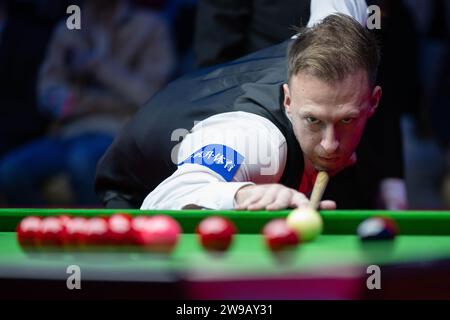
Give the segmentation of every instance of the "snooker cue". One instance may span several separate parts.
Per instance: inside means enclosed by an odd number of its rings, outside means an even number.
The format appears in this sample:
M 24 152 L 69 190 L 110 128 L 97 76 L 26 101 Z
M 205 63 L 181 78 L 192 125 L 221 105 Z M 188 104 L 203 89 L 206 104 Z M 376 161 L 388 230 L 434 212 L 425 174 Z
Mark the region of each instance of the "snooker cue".
M 320 171 L 317 175 L 315 182 L 310 199 L 310 201 L 311 205 L 314 210 L 317 210 L 322 197 L 327 185 L 329 180 L 329 176 L 328 173 L 324 171 Z

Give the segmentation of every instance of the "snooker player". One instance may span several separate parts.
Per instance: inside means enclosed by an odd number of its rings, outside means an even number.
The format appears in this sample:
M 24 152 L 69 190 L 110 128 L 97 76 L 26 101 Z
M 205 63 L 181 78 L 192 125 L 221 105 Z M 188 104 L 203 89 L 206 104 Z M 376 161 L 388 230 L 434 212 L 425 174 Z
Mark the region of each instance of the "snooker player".
M 130 120 L 99 163 L 96 182 L 97 192 L 108 208 L 171 209 L 205 208 L 212 209 L 273 210 L 298 207 L 306 204 L 318 171 L 325 170 L 332 176 L 338 177 L 342 171 L 355 165 L 358 160 L 356 150 L 367 122 L 376 110 L 381 97 L 381 89 L 375 82 L 380 57 L 378 45 L 370 32 L 363 27 L 365 8 L 358 5 L 365 1 L 345 1 L 342 10 L 345 14 L 333 14 L 309 23 L 296 38 L 220 66 L 197 71 L 173 82 L 160 92 Z M 320 208 L 331 209 L 337 207 L 335 201 L 321 201 Z

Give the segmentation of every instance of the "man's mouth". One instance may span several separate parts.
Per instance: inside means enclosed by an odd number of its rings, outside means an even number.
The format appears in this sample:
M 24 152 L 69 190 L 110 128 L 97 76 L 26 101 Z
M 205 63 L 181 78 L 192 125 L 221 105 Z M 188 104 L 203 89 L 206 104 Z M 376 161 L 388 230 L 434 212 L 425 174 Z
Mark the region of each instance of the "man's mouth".
M 321 161 L 328 162 L 334 162 L 338 161 L 339 157 L 323 157 L 319 156 L 319 158 Z

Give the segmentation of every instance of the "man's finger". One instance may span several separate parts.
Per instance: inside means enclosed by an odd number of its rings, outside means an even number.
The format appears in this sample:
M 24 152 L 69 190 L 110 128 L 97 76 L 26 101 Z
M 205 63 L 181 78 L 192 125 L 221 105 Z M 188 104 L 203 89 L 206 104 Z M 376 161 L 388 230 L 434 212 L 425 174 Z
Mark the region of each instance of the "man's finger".
M 268 205 L 274 202 L 277 198 L 279 194 L 280 190 L 277 188 L 268 188 L 261 199 L 256 203 L 249 206 L 249 210 L 265 209 L 267 205 Z
M 291 199 L 290 207 L 297 208 L 310 206 L 310 202 L 309 201 L 305 195 L 299 192 L 294 192 Z
M 236 209 L 239 210 L 245 210 L 247 209 L 249 205 L 253 204 L 259 201 L 263 195 L 263 194 L 258 193 L 254 193 L 248 198 L 241 203 L 243 204 L 238 205 Z
M 274 202 L 271 203 L 266 206 L 267 211 L 268 210 L 278 210 L 285 209 L 289 207 L 290 199 L 292 195 L 291 191 L 287 189 L 283 189 L 283 190 L 279 192 Z
M 320 209 L 329 210 L 335 210 L 337 207 L 336 202 L 331 200 L 322 200 L 319 205 Z
M 271 192 L 266 192 L 261 199 L 257 202 L 248 206 L 248 210 L 257 210 L 264 209 L 267 207 L 266 206 L 275 201 L 277 194 L 276 192 L 270 191 Z

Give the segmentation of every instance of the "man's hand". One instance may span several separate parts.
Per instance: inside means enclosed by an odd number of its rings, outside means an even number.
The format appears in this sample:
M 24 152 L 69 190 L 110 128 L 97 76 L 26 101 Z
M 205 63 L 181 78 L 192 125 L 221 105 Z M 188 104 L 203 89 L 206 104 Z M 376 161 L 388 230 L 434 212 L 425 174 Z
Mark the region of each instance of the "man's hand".
M 407 194 L 405 182 L 403 179 L 395 178 L 386 178 L 381 181 L 380 188 L 380 192 L 381 204 L 385 209 L 390 210 L 407 210 L 408 206 Z
M 309 206 L 310 204 L 308 199 L 304 194 L 280 184 L 266 184 L 264 185 L 247 185 L 238 190 L 235 196 L 236 210 L 278 210 L 290 208 L 295 208 Z M 336 209 L 336 203 L 333 201 L 326 200 L 320 202 L 320 209 Z

